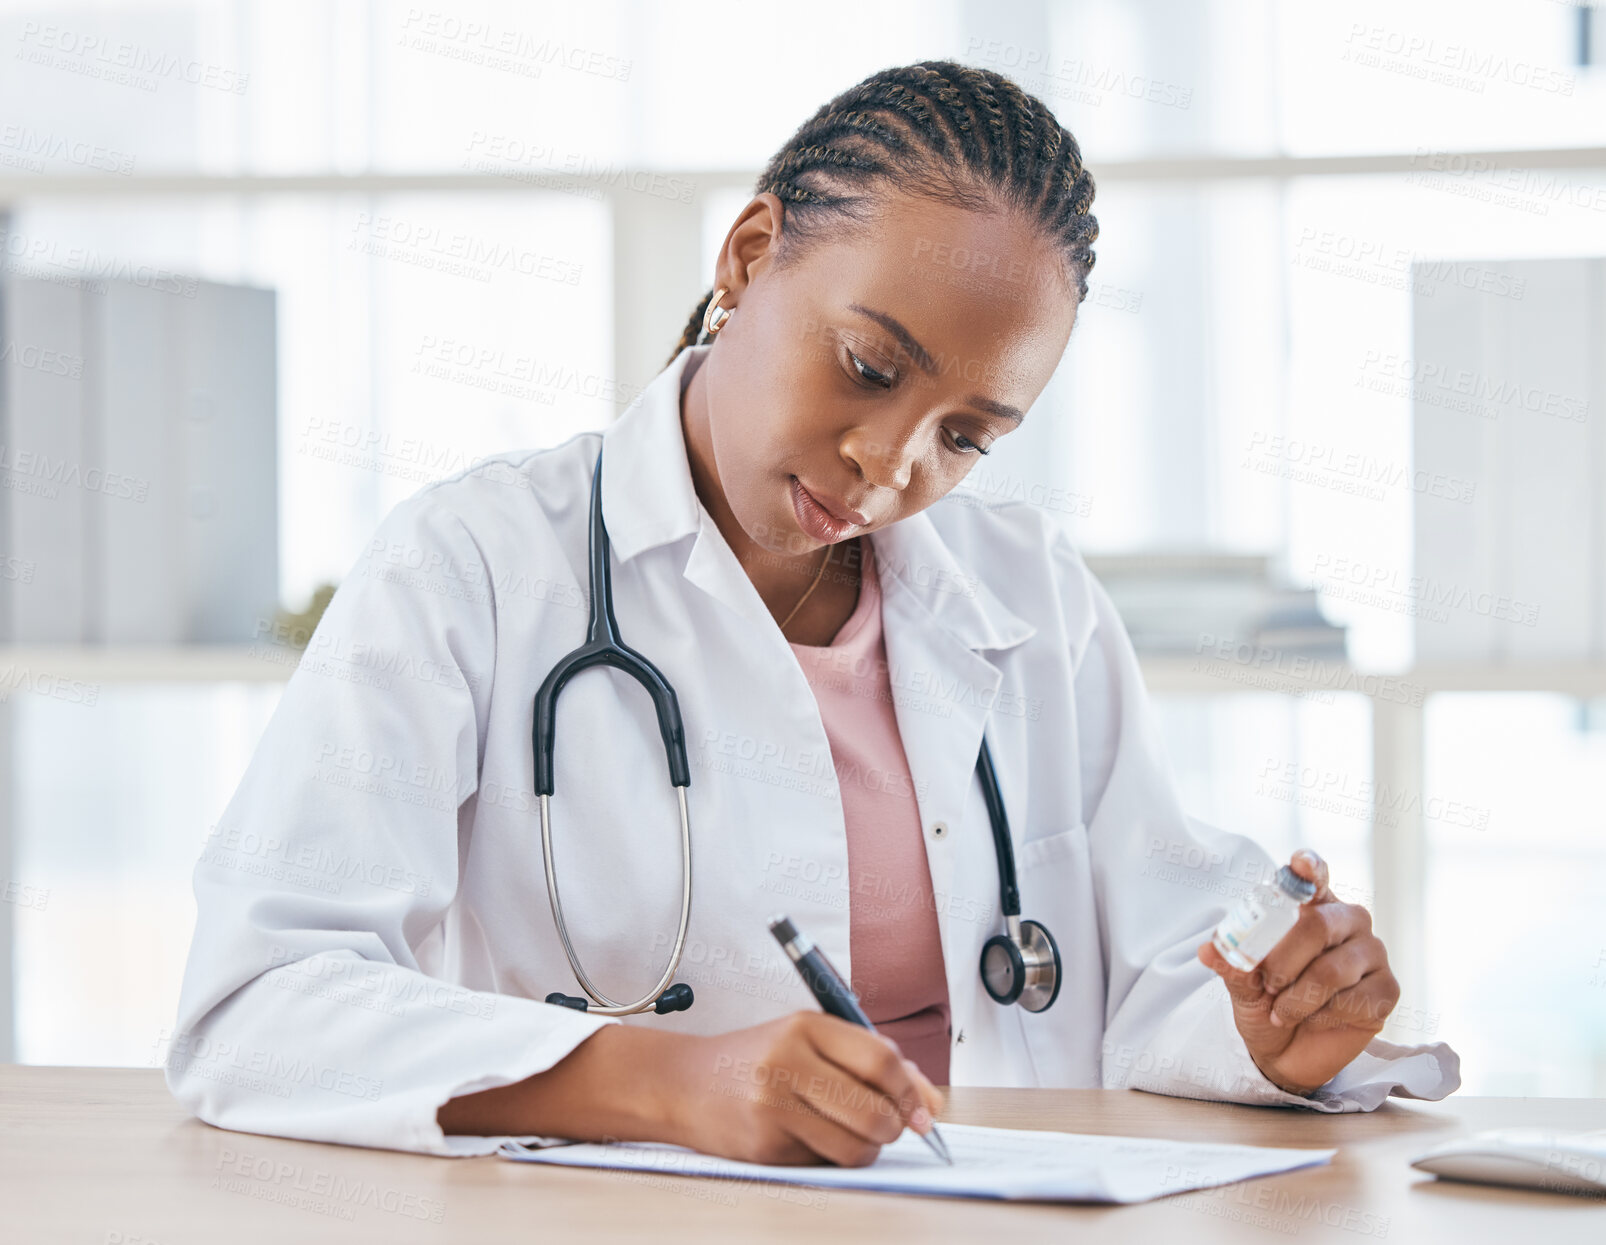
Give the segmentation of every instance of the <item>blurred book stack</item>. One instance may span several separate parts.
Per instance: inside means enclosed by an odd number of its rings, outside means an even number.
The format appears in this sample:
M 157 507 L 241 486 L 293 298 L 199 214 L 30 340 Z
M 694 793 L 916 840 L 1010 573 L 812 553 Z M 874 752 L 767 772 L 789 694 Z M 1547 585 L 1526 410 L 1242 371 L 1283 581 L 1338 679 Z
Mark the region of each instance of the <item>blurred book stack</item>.
M 1606 663 L 1606 280 L 1606 259 L 1599 256 L 1425 264 L 1436 276 L 1412 276 L 1413 456 L 1413 574 L 1409 593 L 1417 663 Z
M 1220 644 L 1248 644 L 1289 655 L 1340 661 L 1346 660 L 1346 628 L 1323 617 L 1315 590 L 1273 581 L 1267 556 L 1209 552 L 1167 551 L 1132 555 L 1085 556 L 1084 561 L 1109 594 L 1137 650 L 1144 655 L 1191 655 Z
M 276 301 L 273 291 L 176 278 L 172 282 L 35 278 L 7 272 L 0 280 L 0 642 L 67 645 L 249 642 L 276 609 L 278 591 L 276 377 Z

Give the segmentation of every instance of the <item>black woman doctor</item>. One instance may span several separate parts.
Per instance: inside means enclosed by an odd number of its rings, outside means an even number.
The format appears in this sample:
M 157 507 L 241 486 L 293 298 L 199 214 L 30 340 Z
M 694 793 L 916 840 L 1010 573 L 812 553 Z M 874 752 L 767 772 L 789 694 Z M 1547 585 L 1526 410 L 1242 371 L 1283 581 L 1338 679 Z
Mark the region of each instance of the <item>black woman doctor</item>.
M 1318 887 L 1293 929 L 1254 972 L 1232 970 L 1207 945 L 1230 898 L 1277 867 L 1255 842 L 1192 820 L 1178 806 L 1133 652 L 1114 610 L 1053 517 L 1028 502 L 968 505 L 948 495 L 1029 413 L 1064 354 L 1095 258 L 1094 184 L 1075 141 L 1041 102 L 992 72 L 939 60 L 880 71 L 824 105 L 773 158 L 725 236 L 709 286 L 668 365 L 610 428 L 431 484 L 395 509 L 331 603 L 311 648 L 400 652 L 442 675 L 374 683 L 298 669 L 220 828 L 236 844 L 273 841 L 302 861 L 343 854 L 381 865 L 322 890 L 212 856 L 196 869 L 199 918 L 177 1029 L 184 1036 L 367 1073 L 372 1097 L 296 1085 L 288 1096 L 259 1095 L 170 1061 L 169 1085 L 201 1117 L 232 1128 L 444 1154 L 488 1153 L 506 1135 L 659 1140 L 761 1162 L 866 1164 L 907 1126 L 925 1132 L 943 1108 L 929 1069 L 956 1085 L 1103 1086 L 1330 1111 L 1370 1110 L 1390 1094 L 1441 1098 L 1460 1082 L 1448 1045 L 1398 1046 L 1377 1037 L 1401 990 L 1365 908 L 1336 900 L 1317 854 L 1296 852 L 1291 867 Z M 610 1016 L 544 1001 L 578 989 L 549 907 L 530 751 L 533 696 L 555 663 L 585 641 L 589 493 L 598 455 L 618 627 L 677 690 L 689 754 L 692 897 L 680 975 L 697 999 L 687 1011 Z M 615 999 L 651 991 L 678 940 L 680 836 L 653 705 L 629 679 L 598 669 L 575 678 L 557 707 L 553 843 L 566 923 L 591 979 Z M 864 633 L 876 626 L 886 657 L 868 675 L 895 709 L 899 783 L 880 785 L 884 818 L 852 826 L 850 707 L 832 706 L 798 660 Z M 976 757 L 987 740 L 1013 841 L 1022 914 L 1051 931 L 1062 963 L 1051 1007 L 998 1001 L 981 978 L 982 948 L 1008 928 Z M 874 1008 L 915 978 L 930 985 L 942 1018 L 939 1060 L 820 1012 L 766 930 L 785 911 Z M 912 896 L 893 928 L 874 912 Z

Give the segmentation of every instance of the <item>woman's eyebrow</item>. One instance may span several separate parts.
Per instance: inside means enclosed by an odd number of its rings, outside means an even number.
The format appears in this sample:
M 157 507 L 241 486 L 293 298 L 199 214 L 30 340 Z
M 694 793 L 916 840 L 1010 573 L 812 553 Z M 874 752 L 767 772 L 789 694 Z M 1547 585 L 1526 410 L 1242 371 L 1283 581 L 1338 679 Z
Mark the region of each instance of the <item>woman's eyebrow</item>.
M 939 369 L 936 362 L 925 349 L 897 319 L 888 314 L 854 302 L 847 305 L 851 309 L 875 321 L 894 336 L 922 370 L 929 375 L 936 375 Z M 1007 419 L 1018 425 L 1024 420 L 1024 413 L 1014 406 L 997 402 L 979 395 L 973 395 L 966 400 L 971 404 L 995 416 Z
M 919 367 L 930 376 L 937 373 L 937 365 L 925 349 L 900 322 L 889 314 L 868 308 L 855 302 L 848 305 L 850 309 L 869 317 L 895 336 L 906 351 L 912 356 Z
M 989 413 L 1009 420 L 1018 426 L 1024 419 L 1024 414 L 1017 408 L 1008 404 L 999 403 L 979 395 L 972 395 L 965 401 Z

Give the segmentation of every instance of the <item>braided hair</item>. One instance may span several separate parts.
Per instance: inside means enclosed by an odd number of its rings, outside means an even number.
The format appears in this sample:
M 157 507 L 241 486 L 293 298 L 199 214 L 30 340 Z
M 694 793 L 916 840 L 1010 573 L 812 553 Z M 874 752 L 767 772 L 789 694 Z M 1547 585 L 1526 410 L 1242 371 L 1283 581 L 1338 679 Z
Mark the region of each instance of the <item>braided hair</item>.
M 825 223 L 870 220 L 882 191 L 888 187 L 973 211 L 1001 204 L 1027 214 L 1060 243 L 1067 274 L 1075 280 L 1078 305 L 1086 297 L 1099 225 L 1089 212 L 1096 189 L 1073 136 L 1060 125 L 1045 104 L 999 73 L 946 60 L 934 60 L 878 71 L 822 106 L 769 162 L 756 183 L 754 194 L 773 193 L 785 204 L 785 224 L 774 266 L 789 264 Z M 711 288 L 694 309 L 669 362 L 687 348 L 708 340 L 701 323 L 714 293 Z

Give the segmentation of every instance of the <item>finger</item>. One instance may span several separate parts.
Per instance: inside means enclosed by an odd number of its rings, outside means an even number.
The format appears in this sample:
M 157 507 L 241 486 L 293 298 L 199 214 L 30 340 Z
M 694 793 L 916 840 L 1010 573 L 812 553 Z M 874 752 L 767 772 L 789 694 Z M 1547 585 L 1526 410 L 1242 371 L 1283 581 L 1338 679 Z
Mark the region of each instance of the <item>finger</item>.
M 930 1129 L 930 1115 L 924 1106 L 925 1090 L 935 1090 L 917 1068 L 912 1071 L 894 1043 L 884 1036 L 823 1013 L 807 1031 L 820 1057 L 839 1068 L 844 1076 L 851 1077 L 888 1100 L 888 1108 L 898 1124 L 898 1132 L 906 1124 L 923 1133 Z
M 923 1103 L 932 1119 L 938 1119 L 945 1108 L 946 1102 L 940 1090 L 926 1078 L 914 1061 L 905 1058 L 905 1063 L 908 1067 L 915 1082 L 921 1093 Z
M 1369 972 L 1385 963 L 1380 940 L 1370 935 L 1348 941 L 1317 956 L 1293 982 L 1277 994 L 1270 1011 L 1269 1020 L 1275 1026 L 1291 1028 L 1327 1004 L 1333 995 L 1356 984 Z
M 1330 886 L 1329 868 L 1325 859 L 1312 849 L 1303 847 L 1296 850 L 1290 860 L 1290 867 L 1297 875 L 1315 883 L 1317 889 L 1309 902 L 1313 903 L 1330 901 L 1335 898 Z
M 793 1092 L 811 1108 L 870 1142 L 886 1144 L 896 1139 L 917 1112 L 925 1111 L 918 1094 L 911 1084 L 908 1091 L 909 1104 L 905 1110 L 896 1097 L 860 1077 L 811 1045 L 793 1061 Z M 890 1045 L 873 1034 L 839 1021 L 862 1038 L 868 1039 L 898 1067 L 899 1075 L 907 1078 L 902 1059 Z M 924 1122 L 929 1129 L 929 1116 Z
M 794 1131 L 792 1123 L 788 1121 L 780 1130 L 780 1140 L 766 1145 L 762 1157 L 756 1160 L 768 1165 L 822 1165 L 832 1161 L 817 1152 Z M 791 1114 L 801 1113 L 804 1107 L 794 1100 L 788 1100 L 788 1107 Z
M 1236 1002 L 1247 1005 L 1259 1002 L 1265 994 L 1263 981 L 1259 970 L 1239 970 L 1226 961 L 1212 941 L 1205 941 L 1198 950 L 1200 960 L 1222 977 L 1230 995 Z
M 1304 1027 L 1321 1029 L 1350 1027 L 1375 1034 L 1382 1030 L 1400 995 L 1400 986 L 1392 972 L 1384 966 L 1369 972 L 1356 984 L 1334 994 L 1327 1004 L 1305 1020 Z
M 1297 979 L 1320 954 L 1353 938 L 1371 934 L 1370 913 L 1363 907 L 1332 900 L 1318 904 L 1313 900 L 1301 906 L 1297 922 L 1270 951 L 1259 966 L 1268 992 L 1275 994 Z
M 811 1052 L 794 1063 L 792 1092 L 802 1105 L 862 1141 L 878 1146 L 892 1142 L 904 1132 L 905 1122 L 892 1098 L 835 1064 Z
M 866 1138 L 829 1115 L 823 1113 L 803 1097 L 794 1095 L 781 1122 L 781 1128 L 807 1150 L 811 1158 L 805 1161 L 851 1167 L 869 1165 L 879 1155 L 881 1144 Z

